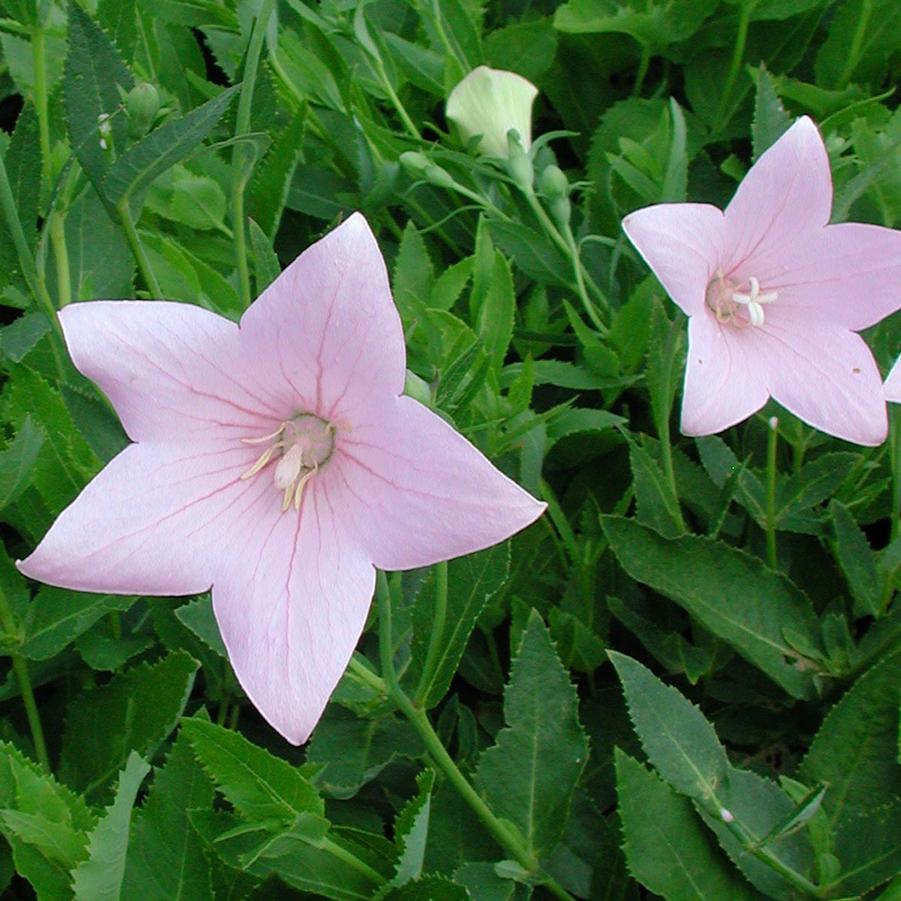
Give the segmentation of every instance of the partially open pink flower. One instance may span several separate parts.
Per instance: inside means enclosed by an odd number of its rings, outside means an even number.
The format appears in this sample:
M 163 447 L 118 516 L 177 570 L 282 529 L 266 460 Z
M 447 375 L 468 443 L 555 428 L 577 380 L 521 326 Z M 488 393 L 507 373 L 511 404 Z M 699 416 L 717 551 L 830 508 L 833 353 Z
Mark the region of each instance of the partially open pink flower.
M 887 437 L 887 416 L 880 375 L 869 348 L 857 334 L 901 307 L 901 231 L 858 223 L 829 225 L 833 189 L 826 149 L 812 120 L 800 118 L 752 167 L 724 212 L 708 204 L 660 204 L 633 212 L 624 219 L 624 230 L 673 299 L 690 318 L 681 430 L 692 436 L 719 432 L 760 410 L 770 396 L 800 418 L 823 431 L 860 444 L 877 445 Z
M 901 403 L 901 358 L 896 362 L 886 379 L 884 385 L 885 396 L 888 401 L 897 403 Z
M 360 636 L 374 590 L 374 566 L 388 570 L 420 567 L 495 544 L 535 520 L 543 508 L 438 416 L 402 393 L 405 379 L 405 341 L 378 246 L 363 217 L 356 215 L 296 259 L 244 314 L 239 325 L 192 305 L 162 302 L 95 302 L 70 305 L 59 314 L 74 364 L 106 392 L 133 443 L 117 456 L 60 516 L 33 554 L 19 564 L 25 575 L 78 590 L 151 595 L 184 595 L 212 589 L 214 611 L 233 666 L 244 689 L 268 721 L 292 743 L 306 741 Z

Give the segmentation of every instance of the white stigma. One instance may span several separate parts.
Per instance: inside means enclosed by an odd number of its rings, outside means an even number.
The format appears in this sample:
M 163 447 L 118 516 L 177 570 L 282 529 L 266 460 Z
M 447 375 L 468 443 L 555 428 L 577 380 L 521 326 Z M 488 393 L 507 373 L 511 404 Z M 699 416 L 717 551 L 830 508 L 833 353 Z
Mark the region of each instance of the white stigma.
M 750 293 L 732 292 L 731 299 L 735 303 L 747 306 L 749 320 L 752 326 L 758 327 L 763 325 L 765 321 L 764 304 L 772 303 L 778 299 L 778 292 L 772 291 L 761 294 L 759 282 L 756 277 L 750 276 L 748 280 L 750 288 Z
M 295 509 L 300 509 L 304 488 L 307 483 L 330 458 L 334 449 L 335 426 L 312 414 L 302 413 L 284 422 L 273 432 L 265 436 L 241 439 L 244 444 L 258 445 L 270 442 L 255 463 L 240 477 L 244 481 L 257 474 L 274 459 L 278 459 L 274 474 L 274 486 L 283 493 L 282 512 L 286 511 L 293 505 Z

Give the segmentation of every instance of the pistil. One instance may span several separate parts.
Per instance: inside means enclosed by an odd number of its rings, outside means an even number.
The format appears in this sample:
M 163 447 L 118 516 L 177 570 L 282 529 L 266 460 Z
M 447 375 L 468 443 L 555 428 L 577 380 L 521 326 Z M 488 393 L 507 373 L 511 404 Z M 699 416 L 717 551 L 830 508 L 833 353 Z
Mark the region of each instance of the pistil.
M 757 278 L 753 276 L 748 278 L 749 292 L 736 290 L 739 286 L 719 270 L 708 286 L 706 296 L 707 305 L 714 313 L 720 323 L 730 323 L 740 327 L 748 325 L 759 327 L 765 323 L 764 305 L 775 302 L 778 298 L 778 291 L 762 292 Z M 747 319 L 736 314 L 740 308 L 745 308 Z
M 274 484 L 279 491 L 283 492 L 282 511 L 286 511 L 293 505 L 296 510 L 300 509 L 304 488 L 309 481 L 330 458 L 334 450 L 335 426 L 310 413 L 300 413 L 282 423 L 274 432 L 264 436 L 241 439 L 244 444 L 258 445 L 270 442 L 255 463 L 240 477 L 244 481 L 254 476 L 274 460 L 278 460 L 274 473 Z

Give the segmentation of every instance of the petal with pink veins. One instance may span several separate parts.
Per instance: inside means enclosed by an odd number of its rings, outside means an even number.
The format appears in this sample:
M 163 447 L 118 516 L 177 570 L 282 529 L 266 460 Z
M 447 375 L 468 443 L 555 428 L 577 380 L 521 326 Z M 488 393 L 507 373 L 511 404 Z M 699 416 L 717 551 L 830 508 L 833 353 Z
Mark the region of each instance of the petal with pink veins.
M 240 477 L 258 453 L 232 441 L 209 441 L 190 445 L 131 445 L 114 458 L 60 515 L 34 552 L 17 566 L 25 575 L 50 584 L 85 591 L 156 595 L 180 595 L 205 591 L 212 582 L 219 545 L 248 507 L 263 495 L 275 510 L 279 510 L 279 498 L 268 479 L 242 481 Z
M 827 153 L 817 128 L 808 117 L 802 117 L 791 126 L 757 161 L 748 172 L 725 211 L 725 216 L 730 265 L 726 274 L 740 266 L 741 281 L 749 275 L 758 277 L 757 268 L 767 266 L 770 260 L 784 260 L 795 241 L 814 230 L 821 229 L 829 222 L 832 200 L 832 180 Z
M 626 216 L 623 222 L 623 229 L 669 294 L 687 315 L 696 315 L 704 309 L 708 284 L 723 264 L 725 257 L 725 223 L 722 211 L 708 204 L 660 204 L 635 211 Z
M 343 520 L 354 523 L 354 531 L 377 567 L 388 570 L 411 569 L 479 550 L 503 540 L 533 522 L 546 508 L 491 464 L 486 457 L 441 418 L 411 398 L 401 397 L 383 409 L 376 422 L 355 424 L 347 438 L 339 438 L 337 472 L 332 481 L 342 482 L 329 495 L 343 508 Z
M 719 432 L 749 417 L 765 404 L 769 396 L 762 371 L 754 361 L 755 356 L 754 337 L 750 329 L 739 329 L 719 324 L 711 313 L 705 311 L 689 320 L 689 336 L 680 430 L 686 435 L 701 436 Z
M 870 327 L 901 307 L 901 231 L 867 224 L 844 223 L 818 230 L 795 242 L 779 263 L 770 263 L 771 269 L 761 268 L 754 273 L 767 290 L 778 292 L 778 305 L 783 308 L 802 311 L 807 318 L 818 318 L 855 331 Z
M 312 412 L 327 420 L 340 418 L 381 398 L 402 393 L 405 380 L 405 346 L 401 322 L 391 296 L 385 264 L 371 230 L 362 215 L 354 214 L 344 223 L 305 251 L 273 282 L 243 315 L 240 325 L 242 347 L 255 364 L 257 389 L 299 411 Z
M 129 437 L 133 440 L 167 442 L 215 436 L 264 434 L 272 429 L 271 423 L 284 418 L 284 411 L 253 390 L 251 361 L 244 359 L 238 344 L 238 328 L 233 322 L 194 305 L 161 301 L 101 301 L 70 304 L 58 313 L 74 365 L 101 388 L 115 408 Z
M 757 366 L 763 368 L 772 397 L 805 422 L 829 434 L 861 445 L 874 446 L 883 442 L 887 434 L 887 414 L 880 373 L 870 350 L 859 335 L 826 322 L 772 316 L 755 335 Z
M 305 743 L 350 659 L 365 624 L 374 589 L 375 572 L 365 552 L 346 533 L 345 525 L 330 504 L 327 488 L 314 479 L 304 497 L 299 515 L 284 515 L 261 499 L 245 516 L 246 528 L 233 530 L 221 549 L 224 565 L 214 581 L 212 595 L 214 611 L 234 672 L 246 693 L 268 722 L 293 744 Z

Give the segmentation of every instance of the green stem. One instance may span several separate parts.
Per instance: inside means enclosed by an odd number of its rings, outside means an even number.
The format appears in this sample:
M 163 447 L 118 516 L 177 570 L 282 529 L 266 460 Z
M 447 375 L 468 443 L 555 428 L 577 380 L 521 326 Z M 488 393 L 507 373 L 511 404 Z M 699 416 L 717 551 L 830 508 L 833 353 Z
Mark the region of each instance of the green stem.
M 152 296 L 156 299 L 162 299 L 163 293 L 144 250 L 131 215 L 127 194 L 117 206 L 117 211 L 137 265 Z
M 376 70 L 382 85 L 409 135 L 418 142 L 422 140 L 418 130 L 391 84 L 381 58 L 377 56 L 370 55 L 373 60 Z
M 901 406 L 890 404 L 891 425 L 890 448 L 892 467 L 892 508 L 890 530 L 890 540 L 895 541 L 901 533 Z
M 399 684 L 393 660 L 392 618 L 390 589 L 385 574 L 379 570 L 377 577 L 377 602 L 378 606 L 380 659 L 383 678 L 394 701 L 419 734 L 432 759 L 502 848 L 529 872 L 538 873 L 538 863 L 521 844 L 518 838 L 503 820 L 498 818 L 462 773 L 448 753 L 431 724 L 425 711 L 414 705 Z M 562 901 L 573 901 L 572 896 L 550 877 L 539 874 L 541 884 Z
M 384 695 L 388 695 L 388 688 L 384 680 L 371 670 L 354 655 L 349 662 L 348 669 L 354 673 L 359 680 Z
M 672 444 L 670 426 L 671 404 L 667 404 L 655 418 L 665 478 L 670 488 L 673 504 L 673 511 L 677 525 L 683 533 L 686 529 L 679 498 L 679 493 L 675 475 L 672 451 Z M 681 323 L 678 316 L 670 325 L 663 350 L 666 368 L 668 386 L 672 384 L 678 341 L 681 331 Z M 672 399 L 672 390 L 668 388 L 666 398 Z
M 778 420 L 773 416 L 768 423 L 768 435 L 766 473 L 766 534 L 767 560 L 770 567 L 775 570 L 778 565 L 776 538 L 776 519 L 775 510 L 776 488 L 776 469 L 778 434 Z
M 245 308 L 252 302 L 246 246 L 246 227 L 244 209 L 244 191 L 249 173 L 247 155 L 249 149 L 240 141 L 234 145 L 232 159 L 232 209 L 234 248 L 242 302 Z M 270 16 L 275 6 L 275 0 L 264 0 L 254 24 L 248 47 L 236 119 L 235 136 L 240 137 L 250 132 L 251 108 L 264 37 Z
M 433 679 L 436 660 L 444 642 L 444 630 L 446 617 L 448 586 L 448 563 L 444 561 L 436 565 L 436 592 L 431 631 L 424 665 L 415 696 L 417 706 L 425 704 Z
M 857 21 L 855 30 L 845 56 L 845 61 L 838 82 L 838 89 L 844 89 L 847 85 L 860 60 L 862 44 L 867 31 L 872 12 L 872 0 L 863 0 L 862 6 Z
M 32 687 L 25 658 L 17 652 L 10 653 L 13 668 L 21 693 L 38 762 L 50 772 L 50 765 L 41 720 Z M 7 638 L 14 638 L 19 630 L 4 591 L 0 587 L 0 624 Z
M 55 210 L 50 215 L 48 225 L 49 234 L 53 248 L 57 282 L 57 288 L 59 304 L 61 308 L 69 304 L 72 300 L 71 281 L 71 276 L 64 224 L 64 215 L 60 212 Z
M 727 109 L 731 94 L 743 60 L 751 14 L 757 0 L 746 0 L 741 4 L 737 36 L 733 48 L 733 53 L 726 79 L 721 91 L 719 107 L 716 119 L 717 124 L 715 131 L 720 131 L 726 124 Z
M 380 885 L 385 882 L 385 877 L 376 871 L 359 858 L 349 851 L 326 837 L 316 845 L 361 874 L 375 884 Z

